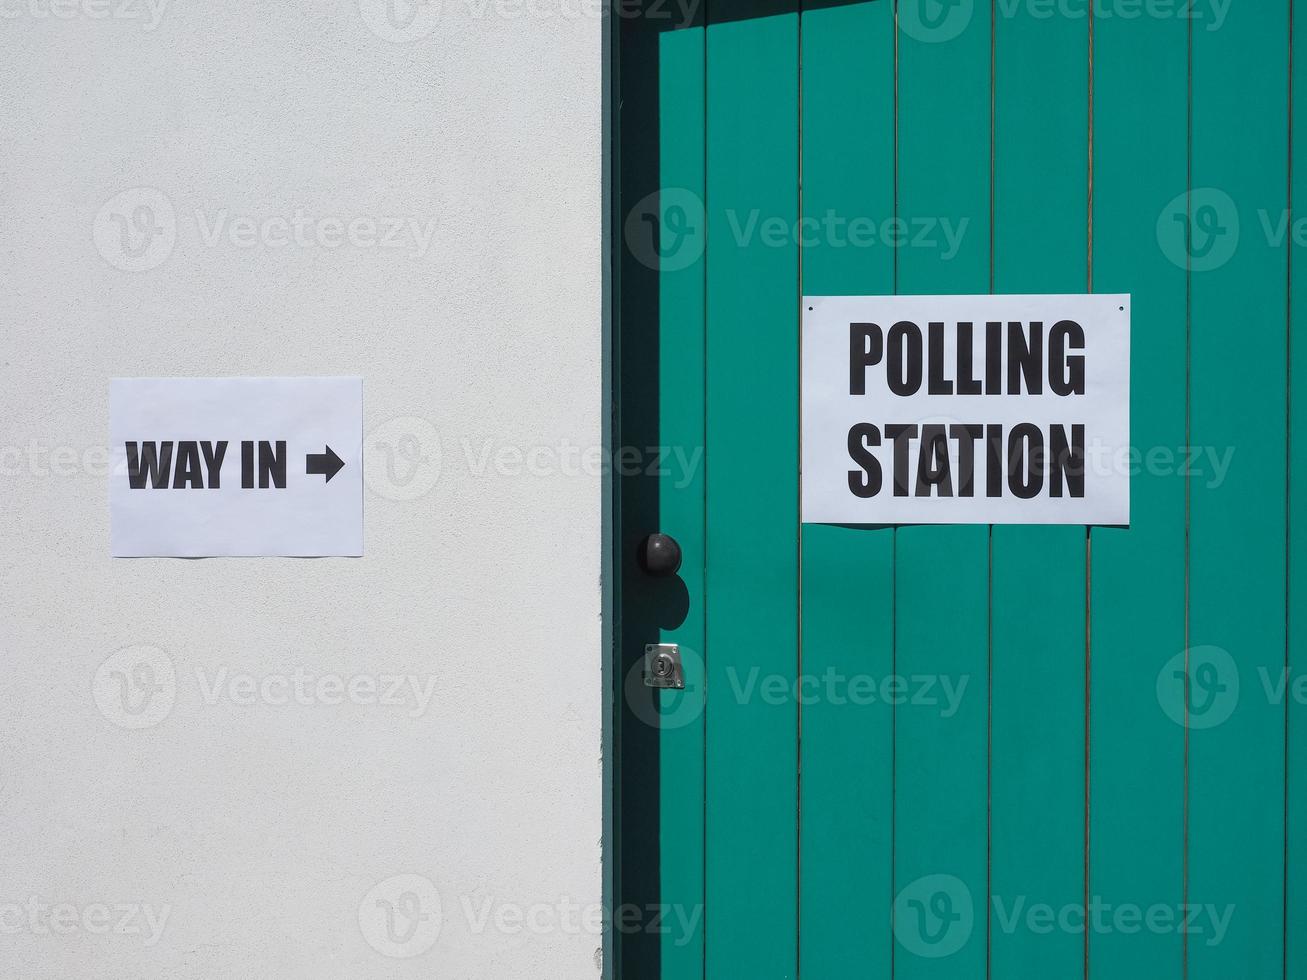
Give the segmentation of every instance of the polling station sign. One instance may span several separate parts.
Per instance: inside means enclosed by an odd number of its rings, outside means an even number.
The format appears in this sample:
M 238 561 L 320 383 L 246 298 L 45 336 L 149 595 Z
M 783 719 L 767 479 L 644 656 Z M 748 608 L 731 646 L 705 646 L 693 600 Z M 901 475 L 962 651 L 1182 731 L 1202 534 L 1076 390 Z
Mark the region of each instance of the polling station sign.
M 1129 408 L 1130 296 L 1128 295 L 805 296 L 802 308 L 802 521 L 809 523 L 860 524 L 1129 524 Z
M 361 556 L 363 547 L 362 486 L 362 379 L 356 377 L 118 378 L 110 382 L 110 549 L 114 557 L 177 556 Z

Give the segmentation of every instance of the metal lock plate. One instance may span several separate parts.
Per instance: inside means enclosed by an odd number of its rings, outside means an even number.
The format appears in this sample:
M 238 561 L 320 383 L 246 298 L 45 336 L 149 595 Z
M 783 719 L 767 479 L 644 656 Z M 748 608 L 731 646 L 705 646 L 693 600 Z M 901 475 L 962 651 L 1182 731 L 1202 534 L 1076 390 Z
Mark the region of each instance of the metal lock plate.
M 644 679 L 647 687 L 683 690 L 685 686 L 680 652 L 677 644 L 647 644 L 645 649 Z

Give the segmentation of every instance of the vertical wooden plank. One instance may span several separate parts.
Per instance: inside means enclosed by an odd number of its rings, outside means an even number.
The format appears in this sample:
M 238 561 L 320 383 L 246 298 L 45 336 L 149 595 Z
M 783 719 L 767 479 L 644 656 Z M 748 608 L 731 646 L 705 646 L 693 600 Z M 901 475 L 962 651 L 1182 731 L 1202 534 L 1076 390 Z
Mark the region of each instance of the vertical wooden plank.
M 895 892 L 903 896 L 896 917 L 895 980 L 982 978 L 986 975 L 988 658 L 989 526 L 900 527 L 897 535 L 895 672 L 913 692 L 930 683 L 931 696 L 911 699 L 895 708 Z M 900 13 L 898 97 L 899 214 L 907 235 L 898 249 L 900 293 L 986 293 L 990 282 L 990 160 L 991 20 L 986 14 L 934 25 Z M 942 894 L 961 918 L 946 924 L 931 920 L 930 899 Z
M 612 451 L 621 459 L 621 446 L 652 446 L 660 441 L 660 365 L 660 225 L 659 129 L 651 121 L 659 118 L 659 35 L 646 17 L 618 21 L 619 46 L 615 56 L 619 90 L 614 161 L 619 177 L 615 223 L 623 238 L 616 272 Z M 638 467 L 616 472 L 613 514 L 621 559 L 614 563 L 617 700 L 613 747 L 616 760 L 614 813 L 613 900 L 615 907 L 643 907 L 661 902 L 659 838 L 662 817 L 660 767 L 659 694 L 643 684 L 644 647 L 658 636 L 663 621 L 661 597 L 637 562 L 639 541 L 660 525 L 660 479 Z M 661 980 L 660 938 L 639 930 L 611 930 L 612 973 L 628 980 Z
M 798 212 L 798 14 L 769 12 L 751 3 L 709 9 L 707 48 L 707 194 L 708 216 L 707 367 L 707 596 L 707 655 L 708 659 L 706 849 L 706 975 L 778 980 L 795 976 L 797 936 L 797 711 L 793 691 L 798 669 L 798 254 L 792 236 Z
M 1290 408 L 1289 535 L 1287 544 L 1288 606 L 1287 774 L 1285 977 L 1307 976 L 1307 757 L 1307 698 L 1294 694 L 1297 678 L 1307 673 L 1307 255 L 1303 248 L 1304 239 L 1296 234 L 1289 242 L 1291 266 Z M 1307 216 L 1307 68 L 1302 59 L 1307 38 L 1307 9 L 1301 0 L 1292 0 L 1292 149 L 1291 200 L 1293 221 L 1301 224 Z
M 1263 683 L 1281 677 L 1285 648 L 1286 241 L 1272 241 L 1260 216 L 1265 213 L 1274 225 L 1287 208 L 1287 0 L 1232 6 L 1219 31 L 1193 27 L 1192 229 L 1194 265 L 1191 282 L 1191 438 L 1194 445 L 1234 456 L 1223 481 L 1201 473 L 1191 479 L 1190 578 L 1190 650 L 1215 649 L 1216 685 L 1240 684 L 1228 718 L 1190 733 L 1189 902 L 1230 913 L 1228 930 L 1220 939 L 1209 921 L 1188 937 L 1188 978 L 1200 980 L 1279 976 L 1283 967 L 1284 705 L 1267 697 Z M 1192 713 L 1219 695 L 1206 674 L 1192 673 Z
M 1090 893 L 1112 906 L 1179 908 L 1183 898 L 1184 719 L 1182 710 L 1183 678 L 1174 676 L 1175 657 L 1184 649 L 1185 478 L 1180 474 L 1186 435 L 1186 267 L 1183 207 L 1187 176 L 1188 23 L 1180 17 L 1100 18 L 1096 21 L 1094 45 L 1094 146 L 1093 291 L 1132 293 L 1132 441 L 1139 458 L 1132 480 L 1131 528 L 1093 528 L 1091 570 Z M 1180 980 L 1183 968 L 1182 940 L 1177 930 L 1104 928 L 1090 934 L 1090 977 L 1105 980 L 1136 976 Z M 1162 690 L 1169 702 L 1159 705 L 1158 673 L 1165 673 Z
M 704 392 L 705 370 L 703 225 L 705 118 L 703 26 L 661 33 L 659 40 L 659 111 L 661 268 L 660 273 L 660 445 L 667 448 L 659 478 L 660 530 L 673 536 L 682 547 L 683 563 L 677 580 L 668 582 L 667 589 L 681 592 L 667 606 L 684 613 L 664 622 L 660 641 L 679 645 L 686 679 L 685 691 L 659 690 L 658 721 L 660 732 L 660 904 L 670 910 L 661 942 L 661 980 L 703 980 L 704 739 L 704 441 Z
M 992 537 L 992 802 L 990 926 L 993 977 L 1072 977 L 1083 973 L 1084 937 L 1061 928 L 1048 933 L 1028 915 L 1032 906 L 1047 905 L 1057 910 L 1085 902 L 1085 532 L 1082 527 L 995 527 Z M 1088 90 L 1088 20 L 1027 5 L 999 7 L 995 30 L 996 56 L 995 293 L 1084 292 L 1087 280 Z
M 801 975 L 808 977 L 890 977 L 892 731 L 890 706 L 881 700 L 850 696 L 855 678 L 880 680 L 892 674 L 893 530 L 806 525 L 802 536 L 802 671 L 819 692 L 802 705 L 801 910 Z M 893 291 L 892 252 L 878 233 L 893 216 L 893 15 L 890 3 L 877 2 L 804 12 L 802 32 L 803 98 L 803 210 L 807 229 L 802 261 L 803 291 L 810 295 L 887 294 Z M 865 231 L 854 246 L 848 228 L 855 219 Z M 838 689 L 824 683 L 827 677 L 840 679 Z

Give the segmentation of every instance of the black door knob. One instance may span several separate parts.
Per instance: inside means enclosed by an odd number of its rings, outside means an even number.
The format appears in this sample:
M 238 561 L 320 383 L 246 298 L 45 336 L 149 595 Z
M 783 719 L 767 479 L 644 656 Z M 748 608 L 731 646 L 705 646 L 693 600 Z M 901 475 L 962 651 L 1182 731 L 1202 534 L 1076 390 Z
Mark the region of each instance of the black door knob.
M 676 574 L 682 564 L 682 552 L 678 543 L 669 535 L 661 533 L 653 533 L 643 540 L 638 551 L 638 561 L 641 568 L 648 574 L 655 577 L 664 577 Z

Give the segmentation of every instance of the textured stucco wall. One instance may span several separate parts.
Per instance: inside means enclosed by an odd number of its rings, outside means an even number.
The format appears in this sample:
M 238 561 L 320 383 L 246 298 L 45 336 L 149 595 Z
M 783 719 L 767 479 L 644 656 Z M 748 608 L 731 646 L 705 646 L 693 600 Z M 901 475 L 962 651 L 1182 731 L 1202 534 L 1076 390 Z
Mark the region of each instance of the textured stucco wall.
M 0 839 L 0 976 L 36 980 L 475 978 L 574 978 L 598 975 L 594 907 L 601 901 L 600 477 L 595 462 L 601 435 L 601 19 L 585 4 L 472 0 L 385 5 L 386 0 L 0 0 Z M 115 560 L 108 558 L 107 397 L 110 376 L 363 375 L 365 387 L 366 555 L 363 559 Z

